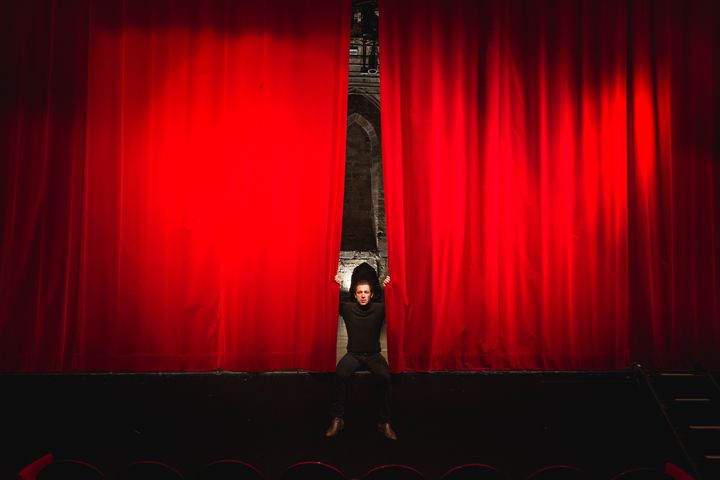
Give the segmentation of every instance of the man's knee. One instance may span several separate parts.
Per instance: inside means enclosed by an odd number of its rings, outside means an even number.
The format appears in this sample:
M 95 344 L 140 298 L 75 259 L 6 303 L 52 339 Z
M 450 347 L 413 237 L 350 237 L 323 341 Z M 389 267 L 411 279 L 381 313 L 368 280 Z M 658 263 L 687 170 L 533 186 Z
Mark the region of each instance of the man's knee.
M 337 368 L 336 371 L 336 378 L 338 381 L 347 382 L 351 377 L 353 373 L 352 371 L 347 369 Z

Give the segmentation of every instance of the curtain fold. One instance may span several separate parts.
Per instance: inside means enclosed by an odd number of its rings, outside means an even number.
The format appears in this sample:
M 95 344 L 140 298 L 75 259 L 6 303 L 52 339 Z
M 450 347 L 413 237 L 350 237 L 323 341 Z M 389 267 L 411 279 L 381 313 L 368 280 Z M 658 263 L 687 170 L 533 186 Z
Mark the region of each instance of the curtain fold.
M 38 0 L 0 3 L 0 239 L 0 371 L 153 371 L 333 369 L 335 353 L 337 290 L 333 282 L 340 242 L 346 118 L 350 1 L 153 1 Z M 711 1 L 469 1 L 394 0 L 382 2 L 380 20 L 383 165 L 391 284 L 387 291 L 389 359 L 392 370 L 559 369 L 609 369 L 639 362 L 657 368 L 720 367 L 720 125 L 718 5 Z
M 350 1 L 147 1 L 76 2 L 71 9 L 61 2 L 11 2 L 3 22 L 10 31 L 3 65 L 14 67 L 6 78 L 4 121 L 3 156 L 8 188 L 4 190 L 2 336 L 2 370 L 158 371 L 311 369 L 325 370 L 333 368 L 338 294 L 333 282 L 340 242 L 346 118 Z
M 531 369 L 603 369 L 624 367 L 635 361 L 659 367 L 689 367 L 694 361 L 719 366 L 720 354 L 712 346 L 720 341 L 718 230 L 718 96 L 712 86 L 718 82 L 718 33 L 711 25 L 718 12 L 713 2 L 545 1 L 540 2 L 396 0 L 381 3 L 380 28 L 383 146 L 390 268 L 393 283 L 388 296 L 388 335 L 390 363 L 394 370 Z
M 88 15 L 87 2 L 77 1 L 71 9 L 52 2 L 16 2 L 0 4 L 0 172 L 0 236 L 2 247 L 0 254 L 0 370 L 61 370 L 70 353 L 78 326 L 78 300 L 77 295 L 79 252 L 82 229 L 82 205 L 87 77 Z

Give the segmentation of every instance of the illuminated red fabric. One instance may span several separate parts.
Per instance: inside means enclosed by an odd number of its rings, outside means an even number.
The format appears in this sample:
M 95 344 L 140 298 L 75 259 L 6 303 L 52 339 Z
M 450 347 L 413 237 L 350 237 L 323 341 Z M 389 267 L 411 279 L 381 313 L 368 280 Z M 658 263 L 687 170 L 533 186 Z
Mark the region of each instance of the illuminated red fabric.
M 123 1 L 0 1 L 0 369 L 4 371 L 333 369 L 337 291 L 332 283 L 340 242 L 349 24 L 349 1 Z M 612 1 L 389 1 L 381 4 L 382 134 L 391 282 L 388 292 L 388 334 L 392 369 L 543 369 L 618 368 L 635 361 L 658 367 L 685 367 L 696 361 L 720 367 L 720 182 L 717 6 L 714 2 Z
M 336 272 L 341 230 L 350 10 L 350 0 L 177 1 L 102 1 L 82 2 L 3 2 L 0 20 L 2 35 L 2 144 L 2 251 L 0 315 L 0 369 L 7 371 L 108 370 L 264 370 L 297 368 L 321 370 L 334 369 L 338 289 L 331 280 Z
M 388 333 L 390 364 L 393 370 L 536 369 L 599 369 L 625 367 L 635 360 L 656 367 L 689 367 L 694 362 L 720 366 L 720 161 L 718 119 L 719 50 L 716 1 L 479 1 L 388 0 L 381 3 L 380 29 L 383 154 L 390 270 L 393 282 L 388 292 Z

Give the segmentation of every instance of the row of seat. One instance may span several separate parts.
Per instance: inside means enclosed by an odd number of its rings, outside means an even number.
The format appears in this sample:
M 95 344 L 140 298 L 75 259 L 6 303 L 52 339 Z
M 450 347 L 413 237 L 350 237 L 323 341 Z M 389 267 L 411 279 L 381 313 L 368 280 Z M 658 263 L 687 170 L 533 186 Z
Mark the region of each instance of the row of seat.
M 54 460 L 51 455 L 47 455 L 25 468 L 18 474 L 18 480 L 103 480 L 107 478 L 114 478 L 120 480 L 186 480 L 185 476 L 172 466 L 157 461 L 141 461 L 132 463 L 117 475 L 108 477 L 97 467 L 87 462 L 76 460 Z M 265 480 L 263 473 L 253 466 L 242 461 L 226 459 L 212 462 L 191 478 L 199 480 Z M 320 462 L 301 462 L 287 468 L 281 476 L 281 480 L 347 480 L 342 472 L 333 466 Z M 491 466 L 479 464 L 469 464 L 455 467 L 444 474 L 441 480 L 509 480 L 506 476 Z M 563 465 L 553 465 L 541 469 L 528 476 L 526 480 L 596 480 L 598 477 L 571 466 Z M 648 468 L 636 468 L 619 473 L 611 480 L 685 480 L 693 479 L 675 466 L 663 472 Z M 363 476 L 361 480 L 426 480 L 418 470 L 406 465 L 384 465 L 371 470 Z

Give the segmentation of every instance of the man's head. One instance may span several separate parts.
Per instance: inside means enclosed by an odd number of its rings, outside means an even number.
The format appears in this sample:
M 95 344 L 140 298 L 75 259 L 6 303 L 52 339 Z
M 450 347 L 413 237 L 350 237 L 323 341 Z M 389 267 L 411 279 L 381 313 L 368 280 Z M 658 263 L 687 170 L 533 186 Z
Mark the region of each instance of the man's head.
M 364 306 L 368 304 L 372 298 L 373 294 L 372 286 L 370 282 L 364 281 L 359 281 L 355 286 L 355 290 L 354 295 L 356 300 L 359 304 Z

